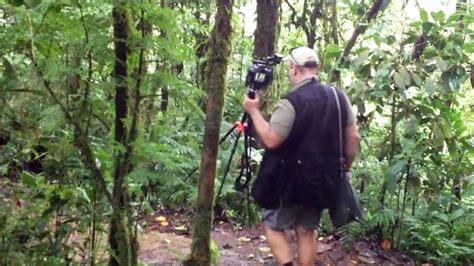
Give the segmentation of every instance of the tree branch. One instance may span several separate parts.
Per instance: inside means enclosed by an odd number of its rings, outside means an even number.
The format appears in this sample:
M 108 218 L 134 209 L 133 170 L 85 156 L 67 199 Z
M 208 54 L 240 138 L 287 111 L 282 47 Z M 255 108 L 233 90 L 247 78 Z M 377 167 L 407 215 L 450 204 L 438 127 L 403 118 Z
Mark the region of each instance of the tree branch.
M 87 104 L 87 99 L 89 95 L 90 91 L 90 85 L 93 71 L 92 70 L 92 49 L 89 48 L 89 49 L 87 53 L 88 67 L 88 73 L 84 95 L 84 97 L 82 105 L 82 111 L 85 111 Z M 80 19 L 82 26 L 84 30 L 85 38 L 85 45 L 86 47 L 88 43 L 89 45 L 89 32 L 84 20 L 82 5 L 80 4 L 80 0 L 77 0 L 77 4 L 79 8 L 80 14 Z
M 290 9 L 292 13 L 291 12 L 290 19 L 291 23 L 297 27 L 299 26 L 299 24 L 295 19 L 295 18 L 297 14 L 297 12 L 293 5 L 290 4 L 288 0 L 285 0 L 285 2 L 288 6 Z
M 364 32 L 369 22 L 374 19 L 380 10 L 384 1 L 385 0 L 375 0 L 370 10 L 367 12 L 363 21 L 357 25 L 351 37 L 347 43 L 343 52 L 337 63 L 334 67 L 331 76 L 331 82 L 339 81 L 340 77 L 340 72 L 337 67 L 342 64 L 346 59 L 356 42 L 359 35 Z
M 416 61 L 420 61 L 421 56 L 426 46 L 425 34 L 423 32 L 418 38 L 415 44 L 414 49 L 412 53 L 412 60 Z
M 81 154 L 81 160 L 85 167 L 90 170 L 92 177 L 97 180 L 100 188 L 109 202 L 112 206 L 112 208 L 116 208 L 113 203 L 111 193 L 108 191 L 104 176 L 97 166 L 95 162 L 95 158 L 88 142 L 86 136 L 81 129 L 79 123 L 75 120 L 73 118 L 67 109 L 62 103 L 52 89 L 49 81 L 45 79 L 43 74 L 37 63 L 31 55 L 31 59 L 34 67 L 44 86 L 56 104 L 58 104 L 64 115 L 69 124 L 73 127 L 74 139 L 74 144 L 79 150 Z

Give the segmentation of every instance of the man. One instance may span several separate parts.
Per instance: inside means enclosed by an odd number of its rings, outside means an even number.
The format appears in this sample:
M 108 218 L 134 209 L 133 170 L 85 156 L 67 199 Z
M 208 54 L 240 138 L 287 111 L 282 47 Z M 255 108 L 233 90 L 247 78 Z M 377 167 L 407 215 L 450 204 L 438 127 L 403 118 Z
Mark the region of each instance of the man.
M 287 158 L 289 174 L 285 176 L 287 183 L 296 182 L 301 179 L 300 174 L 311 174 L 316 171 L 328 172 L 335 175 L 341 169 L 336 169 L 340 161 L 338 110 L 335 103 L 335 95 L 330 87 L 322 85 L 316 78 L 318 67 L 317 55 L 314 50 L 307 47 L 300 47 L 290 51 L 289 55 L 286 59 L 289 66 L 288 71 L 291 90 L 277 105 L 268 123 L 259 111 L 259 103 L 258 94 L 254 100 L 246 96 L 243 103 L 244 110 L 251 118 L 257 133 L 268 151 L 274 151 L 281 150 Z M 268 243 L 276 260 L 279 265 L 292 265 L 294 256 L 287 239 L 284 229 L 294 228 L 297 238 L 297 257 L 299 265 L 314 265 L 316 257 L 316 239 L 314 232 L 319 222 L 322 209 L 313 207 L 308 207 L 303 198 L 298 198 L 300 193 L 298 185 L 288 186 L 288 190 L 293 190 L 292 201 L 280 205 L 277 209 L 264 209 L 264 222 Z M 344 128 L 343 132 L 344 160 L 344 171 L 349 172 L 358 148 L 359 137 L 354 115 L 349 102 L 343 93 L 339 91 L 342 117 Z

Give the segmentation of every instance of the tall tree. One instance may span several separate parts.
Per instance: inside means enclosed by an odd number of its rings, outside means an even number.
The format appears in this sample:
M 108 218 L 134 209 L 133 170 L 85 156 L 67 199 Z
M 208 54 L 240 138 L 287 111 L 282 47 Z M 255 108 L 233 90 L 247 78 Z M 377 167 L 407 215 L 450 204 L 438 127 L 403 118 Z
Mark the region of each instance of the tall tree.
M 274 54 L 276 45 L 277 35 L 277 30 L 279 19 L 279 11 L 281 4 L 281 0 L 257 0 L 257 22 L 256 29 L 254 33 L 254 45 L 253 56 L 256 58 L 264 58 Z M 265 110 L 267 106 L 268 100 L 270 98 L 271 88 L 271 84 L 270 84 L 261 98 L 262 109 Z M 251 134 L 254 135 L 253 123 L 250 120 L 249 125 Z M 258 141 L 259 137 L 255 135 L 255 137 Z
M 257 0 L 257 22 L 256 29 L 254 33 L 254 49 L 253 53 L 254 57 L 261 58 L 274 54 L 275 52 L 276 41 L 279 12 L 278 12 L 281 2 L 280 0 Z
M 115 58 L 113 77 L 115 81 L 115 133 L 114 138 L 115 142 L 124 148 L 116 150 L 115 160 L 113 174 L 113 185 L 112 204 L 117 207 L 113 209 L 110 230 L 109 241 L 112 252 L 109 261 L 110 265 L 137 265 L 137 246 L 132 225 L 128 195 L 128 188 L 126 180 L 126 176 L 131 170 L 130 158 L 132 149 L 131 142 L 135 133 L 137 112 L 136 108 L 140 96 L 135 94 L 135 105 L 133 109 L 132 125 L 130 127 L 130 132 L 128 132 L 125 119 L 129 118 L 129 87 L 127 81 L 129 77 L 129 73 L 127 65 L 129 50 L 130 49 L 128 43 L 130 36 L 129 14 L 127 8 L 127 1 L 121 0 L 115 1 L 112 13 L 113 21 L 113 26 Z M 137 86 L 134 92 L 138 92 L 139 86 Z
M 215 17 L 215 22 L 209 44 L 208 64 L 206 75 L 206 83 L 207 95 L 205 128 L 202 151 L 201 152 L 201 162 L 200 175 L 198 187 L 198 196 L 196 204 L 196 215 L 193 233 L 193 240 L 191 254 L 188 264 L 207 265 L 211 264 L 210 235 L 212 226 L 214 197 L 217 155 L 219 135 L 224 101 L 224 94 L 226 73 L 231 50 L 231 23 L 233 0 L 217 0 L 217 11 Z

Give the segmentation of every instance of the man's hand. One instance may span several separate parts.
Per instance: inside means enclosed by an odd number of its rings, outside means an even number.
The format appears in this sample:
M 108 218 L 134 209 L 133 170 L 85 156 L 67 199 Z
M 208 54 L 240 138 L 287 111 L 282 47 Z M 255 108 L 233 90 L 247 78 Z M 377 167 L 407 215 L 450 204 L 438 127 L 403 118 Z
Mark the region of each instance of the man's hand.
M 243 103 L 243 108 L 245 112 L 249 115 L 252 120 L 254 126 L 257 133 L 260 137 L 264 145 L 269 149 L 274 149 L 280 146 L 283 142 L 284 138 L 279 135 L 272 130 L 269 124 L 263 117 L 259 110 L 259 106 L 260 104 L 258 95 L 256 94 L 254 99 L 249 98 L 246 94 Z
M 245 94 L 245 97 L 243 103 L 243 108 L 245 112 L 252 116 L 252 114 L 259 110 L 260 103 L 258 93 L 255 94 L 255 99 L 252 99 L 247 96 L 247 94 Z

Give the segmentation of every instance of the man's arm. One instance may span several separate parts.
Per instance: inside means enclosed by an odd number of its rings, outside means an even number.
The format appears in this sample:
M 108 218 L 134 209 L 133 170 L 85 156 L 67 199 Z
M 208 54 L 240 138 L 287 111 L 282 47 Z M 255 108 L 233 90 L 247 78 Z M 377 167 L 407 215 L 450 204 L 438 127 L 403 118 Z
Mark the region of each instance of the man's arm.
M 284 138 L 277 133 L 272 130 L 269 123 L 264 119 L 259 109 L 259 99 L 257 94 L 255 99 L 251 99 L 246 95 L 243 104 L 244 109 L 248 114 L 252 120 L 254 126 L 257 133 L 261 139 L 266 148 L 271 149 L 275 149 L 279 147 L 283 142 Z
M 352 124 L 352 125 L 345 128 L 345 143 L 344 147 L 345 159 L 345 163 L 344 170 L 349 172 L 352 164 L 358 151 L 359 146 L 360 136 L 358 130 L 359 129 L 357 125 L 356 124 Z

